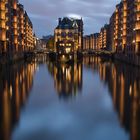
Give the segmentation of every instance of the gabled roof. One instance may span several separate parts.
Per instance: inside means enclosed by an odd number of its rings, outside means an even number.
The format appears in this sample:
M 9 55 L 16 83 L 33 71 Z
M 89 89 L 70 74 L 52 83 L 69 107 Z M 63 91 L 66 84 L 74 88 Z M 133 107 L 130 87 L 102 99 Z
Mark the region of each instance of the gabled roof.
M 74 29 L 79 27 L 80 26 L 79 22 L 80 24 L 80 20 L 75 19 L 66 17 L 62 18 L 64 19 L 60 19 L 58 26 L 57 25 L 56 29 Z

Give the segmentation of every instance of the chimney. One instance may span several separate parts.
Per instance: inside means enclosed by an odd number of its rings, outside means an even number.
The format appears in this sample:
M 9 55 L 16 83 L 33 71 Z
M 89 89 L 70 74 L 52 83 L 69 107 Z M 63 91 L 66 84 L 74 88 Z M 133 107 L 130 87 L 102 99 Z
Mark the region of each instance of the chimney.
M 59 24 L 61 24 L 61 18 L 59 18 Z

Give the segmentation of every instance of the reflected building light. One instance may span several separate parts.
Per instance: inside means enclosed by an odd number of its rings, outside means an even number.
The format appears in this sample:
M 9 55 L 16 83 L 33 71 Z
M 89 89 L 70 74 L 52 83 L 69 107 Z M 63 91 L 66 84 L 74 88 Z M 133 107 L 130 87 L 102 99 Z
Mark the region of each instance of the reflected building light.
M 63 65 L 62 67 L 62 71 L 64 74 L 65 70 L 65 67 Z
M 123 74 L 121 74 L 121 79 L 120 92 L 121 90 L 120 99 L 120 115 L 122 123 L 123 123 L 124 117 L 124 105 L 125 99 L 124 101 L 125 97 L 125 87 L 124 89 L 125 85 L 125 82 Z
M 10 123 L 11 119 L 10 121 L 11 117 L 11 110 L 10 106 L 9 93 L 8 84 L 9 83 L 5 82 L 5 88 L 3 92 L 2 100 L 1 104 L 2 102 L 1 110 L 2 108 L 1 112 L 2 110 L 1 114 L 0 119 L 1 117 L 2 125 L 1 134 L 3 135 L 3 139 L 8 140 L 10 138 L 10 134 L 11 122 Z
M 132 85 L 130 85 L 129 90 L 129 95 L 132 96 Z
M 113 72 L 114 74 L 113 73 L 114 77 L 113 82 L 114 80 L 113 85 L 113 101 L 115 106 L 116 106 L 116 102 L 117 94 L 117 75 L 115 67 Z
M 2 139 L 0 135 L 0 139 L 5 140 L 9 140 L 11 135 L 11 131 L 16 122 L 19 120 L 20 115 L 20 111 L 22 106 L 25 102 L 28 94 L 31 88 L 33 80 L 34 72 L 35 72 L 34 65 L 31 65 L 34 67 L 29 67 L 29 65 L 16 65 L 16 64 L 13 66 L 10 65 L 10 69 L 9 71 L 2 68 L 2 72 L 4 69 L 4 73 L 5 71 L 2 81 L 0 78 L 0 83 L 2 82 L 1 86 L 2 86 L 2 91 L 1 97 L 2 95 L 1 102 L 1 107 L 0 109 L 2 109 L 1 115 L 0 115 L 2 123 L 0 131 L 1 129 Z M 10 74 L 10 78 L 9 80 L 9 76 Z M 0 89 L 1 91 L 1 88 Z
M 68 69 L 66 69 L 66 79 L 69 81 L 71 81 L 70 70 Z
M 22 81 L 22 74 L 20 74 L 20 84 Z
M 134 85 L 134 97 L 137 98 L 138 96 L 137 85 L 135 80 Z
M 10 85 L 10 96 L 12 99 L 13 92 L 12 85 Z
M 20 101 L 19 88 L 19 79 L 18 74 L 17 74 L 15 86 L 15 98 L 16 112 L 16 119 L 18 120 L 19 119 L 20 111 Z
M 133 40 L 133 44 L 134 43 L 137 41 Z
M 83 79 L 81 78 L 83 77 L 79 77 L 83 75 L 79 73 L 83 70 L 79 70 L 82 69 L 82 65 L 79 65 L 79 68 L 78 65 L 79 64 L 60 64 L 59 66 L 52 63 L 49 65 L 52 65 L 52 69 L 53 73 L 50 71 L 54 78 L 55 84 L 56 85 L 54 85 L 57 91 L 59 97 L 66 98 L 73 97 L 77 91 L 78 90 L 80 91 L 82 87 L 82 81 L 78 81 Z M 57 71 L 57 73 L 54 73 L 54 71 Z
M 26 91 L 25 86 L 25 82 L 23 82 L 22 85 L 22 100 L 24 104 L 26 100 Z

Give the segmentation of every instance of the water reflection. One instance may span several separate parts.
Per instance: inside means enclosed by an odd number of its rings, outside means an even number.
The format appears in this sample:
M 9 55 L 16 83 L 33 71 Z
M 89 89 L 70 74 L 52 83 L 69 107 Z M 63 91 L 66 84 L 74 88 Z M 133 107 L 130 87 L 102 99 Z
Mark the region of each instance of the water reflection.
M 50 62 L 48 62 L 48 71 L 50 72 L 54 79 L 54 85 L 57 91 L 58 95 L 61 99 L 62 96 L 64 98 L 76 96 L 76 94 L 80 92 L 82 89 L 83 78 L 82 76 L 83 72 L 83 68 L 82 63 L 66 64 L 61 64 Z
M 36 137 L 38 133 L 42 136 L 42 131 L 46 134 L 46 128 L 47 130 L 47 134 L 46 139 L 50 137 L 55 132 L 50 129 L 57 128 L 61 128 L 62 123 L 58 122 L 54 115 L 58 114 L 57 115 L 58 120 L 64 120 L 67 122 L 66 118 L 72 117 L 72 122 L 70 122 L 70 128 L 74 128 L 73 129 L 72 133 L 81 131 L 86 133 L 89 137 L 89 133 L 94 128 L 94 131 L 93 133 L 98 130 L 105 130 L 93 127 L 98 126 L 97 124 L 103 122 L 110 126 L 108 119 L 112 119 L 111 124 L 115 119 L 113 118 L 114 114 L 107 111 L 101 108 L 103 107 L 98 107 L 98 109 L 102 109 L 103 113 L 98 110 L 96 112 L 96 108 L 95 104 L 99 105 L 104 104 L 99 98 L 108 98 L 108 96 L 103 96 L 104 92 L 107 88 L 113 103 L 115 112 L 117 112 L 120 124 L 119 123 L 120 128 L 115 130 L 122 131 L 121 127 L 126 131 L 126 135 L 129 134 L 130 136 L 130 140 L 140 140 L 140 134 L 139 136 L 140 126 L 140 70 L 139 68 L 117 62 L 114 62 L 97 57 L 86 57 L 83 59 L 83 63 L 65 64 L 59 64 L 55 62 L 47 61 L 47 57 L 41 55 L 36 58 L 33 62 L 10 65 L 0 67 L 0 140 L 12 140 L 11 135 L 13 131 L 15 126 L 21 119 L 21 114 L 24 119 L 24 115 L 20 113 L 21 109 L 25 105 L 33 87 L 34 91 L 31 93 L 35 95 L 33 96 L 31 101 L 37 106 L 32 106 L 29 110 L 28 115 L 32 117 L 32 113 L 35 111 L 38 116 L 34 116 L 34 119 L 41 120 L 40 118 L 45 118 L 45 121 L 34 121 L 29 123 L 32 127 L 32 123 L 36 123 L 39 125 L 33 125 L 39 127 L 38 129 L 36 127 Z M 74 102 L 67 106 L 67 102 L 63 103 L 58 102 L 54 96 L 65 99 L 70 99 L 73 97 L 78 96 L 76 95 L 82 92 L 83 98 L 78 98 L 77 104 Z M 23 131 L 23 129 L 16 127 L 16 131 L 13 132 L 18 136 L 17 140 L 23 136 L 20 137 L 21 132 L 24 132 L 21 134 L 26 134 L 26 138 L 32 139 L 35 134 L 33 132 L 35 131 L 29 131 L 33 133 L 31 134 Z M 45 81 L 53 81 L 54 89 L 47 89 Z M 99 87 L 104 88 L 100 90 L 94 86 L 95 83 L 99 83 Z M 64 134 L 59 131 L 59 136 L 61 137 L 56 139 L 61 139 Z M 38 76 L 34 79 L 37 68 L 38 68 Z M 53 122 L 47 120 L 46 117 L 51 118 Z M 81 132 L 76 134 L 81 137 L 82 136 Z M 40 93 L 34 93 L 37 89 Z M 84 95 L 91 90 L 86 97 Z M 57 94 L 52 94 L 55 90 Z M 67 126 L 67 130 L 71 132 L 71 131 Z M 104 123 L 100 126 L 106 126 Z M 94 87 L 96 92 L 93 93 Z M 48 79 L 50 75 L 52 79 Z M 99 116 L 99 120 L 95 117 Z M 88 79 L 85 82 L 85 77 Z M 66 117 L 65 116 L 68 112 L 68 116 Z M 28 123 L 28 118 L 25 122 Z M 41 76 L 45 77 L 43 80 Z M 36 81 L 40 79 L 43 81 Z M 96 81 L 89 81 L 93 79 Z M 32 85 L 34 81 L 36 84 Z M 89 89 L 85 88 L 87 85 Z M 27 130 L 33 129 L 31 127 Z M 65 133 L 69 136 L 71 134 Z M 52 83 L 48 84 L 52 86 Z M 41 91 L 43 87 L 44 91 Z M 94 93 L 94 96 L 90 95 Z M 43 130 L 37 130 L 40 128 Z M 104 114 L 106 119 L 104 119 Z M 28 126 L 28 124 L 23 125 Z M 33 112 L 29 112 L 32 110 Z M 59 114 L 59 110 L 61 114 Z M 60 119 L 62 115 L 62 119 Z M 53 121 L 53 117 L 55 118 Z M 83 128 L 80 126 L 84 126 Z M 111 133 L 111 137 L 113 137 Z M 88 77 L 91 76 L 92 78 Z M 98 102 L 97 104 L 96 99 Z
M 15 123 L 16 123 L 19 121 L 20 117 L 20 110 L 24 105 L 27 100 L 28 96 L 33 84 L 33 77 L 36 69 L 36 65 L 34 64 L 26 64 L 20 63 L 22 64 L 14 65 L 5 65 L 2 67 L 0 67 L 0 139 L 3 140 L 10 140 L 12 130 L 14 127 Z
M 140 128 L 140 70 L 139 68 L 124 64 L 117 62 L 113 63 L 108 60 L 105 60 L 98 57 L 88 57 L 84 59 L 84 63 L 87 67 L 91 68 L 95 71 L 99 73 L 100 77 L 100 78 L 105 85 L 107 85 L 109 90 L 112 97 L 113 103 L 116 110 L 117 110 L 120 121 L 120 125 L 125 128 L 125 130 L 129 132 L 130 134 L 130 140 L 140 140 L 140 132 L 139 134 Z

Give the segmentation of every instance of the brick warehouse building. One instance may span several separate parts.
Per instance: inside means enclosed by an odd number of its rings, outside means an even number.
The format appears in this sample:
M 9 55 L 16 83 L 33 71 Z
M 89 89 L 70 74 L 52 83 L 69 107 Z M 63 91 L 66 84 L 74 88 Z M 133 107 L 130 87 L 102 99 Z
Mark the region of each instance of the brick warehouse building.
M 54 32 L 55 44 L 54 43 L 55 48 L 55 52 L 56 52 L 60 55 L 65 55 L 69 56 L 70 54 L 72 55 L 76 53 L 78 52 L 76 51 L 82 51 L 83 49 L 83 20 L 81 19 L 77 19 L 65 17 L 63 19 L 59 18 L 59 22 L 57 27 L 56 28 Z
M 16 59 L 19 57 L 23 56 L 23 53 L 26 51 L 33 50 L 35 45 L 35 42 L 36 38 L 33 32 L 33 26 L 29 17 L 27 13 L 24 9 L 23 5 L 22 5 L 17 1 L 19 0 L 0 0 L 0 56 L 5 56 L 9 59 Z

